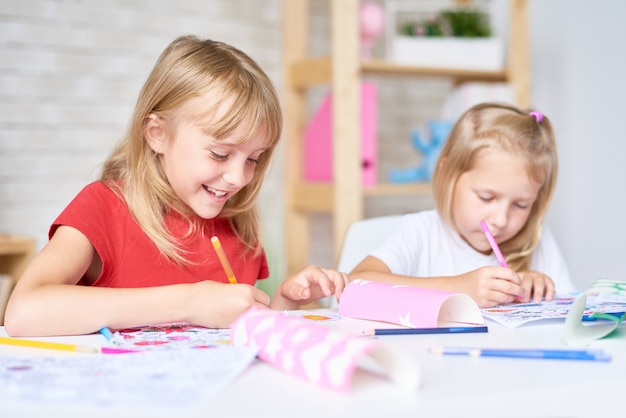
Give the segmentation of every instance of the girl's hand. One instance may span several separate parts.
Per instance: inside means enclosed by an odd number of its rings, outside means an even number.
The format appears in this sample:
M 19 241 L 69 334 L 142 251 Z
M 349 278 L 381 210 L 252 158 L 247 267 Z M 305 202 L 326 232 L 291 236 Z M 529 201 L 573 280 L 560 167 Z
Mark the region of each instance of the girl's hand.
M 189 322 L 211 328 L 228 328 L 237 318 L 251 307 L 269 308 L 270 297 L 261 290 L 246 284 L 226 284 L 209 280 L 189 285 L 194 287 L 193 296 L 189 301 Z
M 526 271 L 518 273 L 522 281 L 522 286 L 525 290 L 523 298 L 520 298 L 520 302 L 528 302 L 532 299 L 535 302 L 541 302 L 545 297 L 545 300 L 552 300 L 555 294 L 555 285 L 551 278 L 542 273 L 534 271 Z
M 274 309 L 285 310 L 297 309 L 301 306 L 312 302 L 324 297 L 334 295 L 339 299 L 348 279 L 347 274 L 333 270 L 325 269 L 315 266 L 310 266 L 301 272 L 295 275 L 290 277 L 280 284 L 270 306 Z
M 458 291 L 469 294 L 481 308 L 485 308 L 503 304 L 510 303 L 521 300 L 525 297 L 525 289 L 522 285 L 522 281 L 519 275 L 509 268 L 490 266 L 480 268 L 476 270 L 457 276 L 453 278 L 456 282 L 454 288 Z

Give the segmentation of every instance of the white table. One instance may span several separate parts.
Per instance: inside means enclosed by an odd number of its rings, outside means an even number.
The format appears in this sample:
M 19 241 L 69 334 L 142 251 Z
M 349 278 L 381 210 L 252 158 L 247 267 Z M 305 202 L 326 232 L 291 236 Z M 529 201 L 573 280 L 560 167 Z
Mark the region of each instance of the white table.
M 420 389 L 413 393 L 404 392 L 385 378 L 357 369 L 350 393 L 342 393 L 320 388 L 290 376 L 265 363 L 257 361 L 239 378 L 216 396 L 206 400 L 201 407 L 181 412 L 169 410 L 111 410 L 68 406 L 52 408 L 35 405 L 3 405 L 0 400 L 0 418 L 34 416 L 51 417 L 163 417 L 167 416 L 214 417 L 491 417 L 625 417 L 626 411 L 623 400 L 626 389 L 626 326 L 622 324 L 613 337 L 593 342 L 591 347 L 605 349 L 613 355 L 612 362 L 486 358 L 474 358 L 462 356 L 438 356 L 427 353 L 429 348 L 443 346 L 470 346 L 496 348 L 566 348 L 562 341 L 563 322 L 510 329 L 488 321 L 489 333 L 385 336 L 379 337 L 389 344 L 400 344 L 417 358 L 421 368 L 422 382 Z M 327 325 L 354 332 L 374 328 L 375 323 L 350 319 L 344 319 Z M 35 349 L 0 346 L 0 355 L 34 353 Z M 99 336 L 59 337 L 52 340 L 86 344 Z M 50 355 L 49 350 L 38 350 Z M 0 328 L 0 335 L 5 335 L 4 330 Z

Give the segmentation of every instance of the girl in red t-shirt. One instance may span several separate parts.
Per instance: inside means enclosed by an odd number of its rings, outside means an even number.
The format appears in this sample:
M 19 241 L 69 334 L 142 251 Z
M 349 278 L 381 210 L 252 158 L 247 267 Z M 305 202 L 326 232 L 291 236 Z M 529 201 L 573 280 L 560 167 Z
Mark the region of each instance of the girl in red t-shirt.
M 53 223 L 47 244 L 30 264 L 18 282 L 7 307 L 4 329 L 12 336 L 78 334 L 90 333 L 105 327 L 120 328 L 176 321 L 184 321 L 209 327 L 228 327 L 234 319 L 252 306 L 289 310 L 333 294 L 339 297 L 348 279 L 344 273 L 312 266 L 281 283 L 273 299 L 254 286 L 257 280 L 268 277 L 267 261 L 260 241 L 256 202 L 269 161 L 281 135 L 282 120 L 278 97 L 268 77 L 246 54 L 227 44 L 186 36 L 175 39 L 161 55 L 142 89 L 127 133 L 104 164 L 100 180 L 84 188 Z M 231 285 L 211 242 L 211 236 L 218 236 L 238 282 Z

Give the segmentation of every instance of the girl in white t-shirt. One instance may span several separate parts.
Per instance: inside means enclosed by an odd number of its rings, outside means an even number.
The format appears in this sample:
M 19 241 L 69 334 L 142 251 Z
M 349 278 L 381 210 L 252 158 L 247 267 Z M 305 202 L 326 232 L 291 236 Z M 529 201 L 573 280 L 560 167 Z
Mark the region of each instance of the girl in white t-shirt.
M 433 192 L 436 210 L 406 215 L 395 231 L 376 249 L 351 271 L 350 277 L 395 283 L 469 294 L 482 308 L 517 301 L 526 302 L 553 298 L 556 292 L 569 292 L 573 289 L 566 266 L 552 235 L 542 225 L 557 178 L 557 153 L 553 131 L 549 120 L 538 111 L 527 113 L 509 105 L 494 103 L 482 103 L 471 108 L 462 115 L 453 128 L 442 150 L 433 178 Z M 505 257 L 508 267 L 500 266 L 481 227 L 482 220 L 487 223 Z

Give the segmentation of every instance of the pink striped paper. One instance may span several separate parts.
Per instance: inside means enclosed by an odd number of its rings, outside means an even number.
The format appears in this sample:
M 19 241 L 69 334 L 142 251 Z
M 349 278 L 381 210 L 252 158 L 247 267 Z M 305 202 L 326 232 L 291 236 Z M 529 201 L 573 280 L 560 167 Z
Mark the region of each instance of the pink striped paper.
M 446 292 L 409 286 L 397 285 L 359 279 L 355 279 L 346 286 L 340 299 L 338 308 L 340 315 L 348 317 L 393 323 L 413 328 L 431 328 L 452 322 L 476 324 L 483 324 L 484 320 L 480 309 L 473 299 L 467 294 Z
M 332 328 L 308 322 L 302 319 L 288 316 L 283 313 L 267 309 L 251 308 L 234 322 L 231 327 L 232 333 L 231 338 L 233 346 L 242 347 L 256 347 L 259 351 L 258 357 L 290 374 L 324 387 L 346 391 L 350 388 L 351 379 L 360 359 L 379 345 L 377 340 L 350 335 Z

